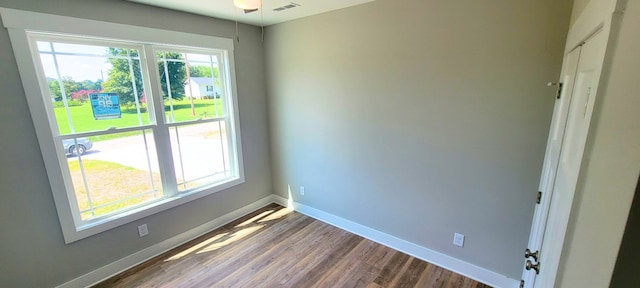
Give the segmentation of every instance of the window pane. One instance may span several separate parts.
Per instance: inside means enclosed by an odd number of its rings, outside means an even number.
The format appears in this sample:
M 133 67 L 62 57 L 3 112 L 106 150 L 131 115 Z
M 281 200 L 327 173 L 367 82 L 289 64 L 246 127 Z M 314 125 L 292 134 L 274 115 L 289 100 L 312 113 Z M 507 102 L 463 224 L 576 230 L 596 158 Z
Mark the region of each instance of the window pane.
M 218 61 L 216 55 L 184 53 L 157 51 L 159 69 L 165 103 L 166 118 L 168 123 L 181 122 L 192 120 L 224 117 L 224 99 L 220 79 Z
M 230 176 L 230 165 L 225 120 L 207 123 L 174 127 L 170 129 L 171 144 L 178 186 L 178 191 L 184 191 L 189 189 L 206 185 L 225 179 Z
M 37 43 L 38 51 L 45 52 L 51 52 L 51 44 L 50 46 L 49 42 L 38 41 Z
M 53 110 L 60 135 L 94 131 L 101 131 L 112 127 L 117 128 L 132 127 L 149 124 L 149 119 L 143 85 L 139 54 L 138 50 L 94 45 L 74 44 L 55 42 L 37 41 L 41 61 L 48 85 Z
M 153 135 L 151 130 L 122 133 L 116 133 L 100 137 L 76 138 L 62 140 L 63 147 L 67 156 L 69 170 L 82 221 L 116 211 L 133 207 L 142 203 L 162 198 L 162 189 Z M 96 140 L 100 138 L 106 138 L 111 140 Z
M 57 53 L 62 53 L 81 54 L 88 55 L 105 56 L 110 55 L 105 47 L 101 46 L 97 46 L 80 44 L 54 42 L 53 47 Z

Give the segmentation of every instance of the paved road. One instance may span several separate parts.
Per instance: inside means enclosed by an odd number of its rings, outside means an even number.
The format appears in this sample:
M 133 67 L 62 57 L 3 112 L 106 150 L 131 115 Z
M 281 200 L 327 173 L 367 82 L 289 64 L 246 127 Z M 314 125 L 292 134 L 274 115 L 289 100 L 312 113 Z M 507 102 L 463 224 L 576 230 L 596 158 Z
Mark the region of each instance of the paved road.
M 171 142 L 177 179 L 192 180 L 208 176 L 214 173 L 223 171 L 222 146 L 227 151 L 227 145 L 226 140 L 221 141 L 220 136 L 216 133 L 212 133 L 208 130 L 203 132 L 202 129 L 194 129 L 194 127 L 180 128 L 179 146 L 174 133 Z M 92 149 L 86 152 L 81 158 L 85 159 L 94 159 L 118 163 L 122 165 L 148 171 L 150 166 L 152 172 L 159 172 L 159 168 L 156 151 L 152 135 L 147 134 L 147 149 L 142 135 L 125 137 L 106 141 L 95 142 Z M 229 166 L 228 161 L 225 157 L 227 169 Z M 70 156 L 69 161 L 77 159 Z

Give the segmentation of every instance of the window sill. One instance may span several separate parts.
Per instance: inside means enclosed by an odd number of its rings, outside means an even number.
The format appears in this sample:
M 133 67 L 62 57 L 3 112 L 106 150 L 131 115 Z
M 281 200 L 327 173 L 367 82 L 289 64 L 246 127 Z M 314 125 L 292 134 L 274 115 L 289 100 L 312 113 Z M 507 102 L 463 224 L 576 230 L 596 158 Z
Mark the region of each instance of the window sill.
M 65 243 L 68 244 L 94 235 L 135 221 L 164 211 L 189 202 L 220 192 L 238 185 L 244 183 L 244 178 L 238 177 L 207 187 L 203 187 L 183 194 L 153 202 L 143 206 L 125 212 L 121 212 L 115 215 L 107 216 L 105 218 L 82 225 L 78 225 L 76 231 L 63 231 Z

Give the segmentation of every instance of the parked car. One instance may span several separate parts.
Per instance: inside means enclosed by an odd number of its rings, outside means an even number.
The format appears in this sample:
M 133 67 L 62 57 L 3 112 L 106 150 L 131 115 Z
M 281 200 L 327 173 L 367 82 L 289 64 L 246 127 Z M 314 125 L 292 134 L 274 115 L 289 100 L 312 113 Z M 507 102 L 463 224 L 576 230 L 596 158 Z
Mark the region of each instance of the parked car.
M 65 139 L 63 140 L 63 144 L 64 150 L 66 154 L 74 155 L 83 155 L 87 150 L 91 149 L 93 144 L 88 138 L 82 137 L 83 138 L 69 139 Z M 76 145 L 76 140 L 77 142 L 77 148 Z

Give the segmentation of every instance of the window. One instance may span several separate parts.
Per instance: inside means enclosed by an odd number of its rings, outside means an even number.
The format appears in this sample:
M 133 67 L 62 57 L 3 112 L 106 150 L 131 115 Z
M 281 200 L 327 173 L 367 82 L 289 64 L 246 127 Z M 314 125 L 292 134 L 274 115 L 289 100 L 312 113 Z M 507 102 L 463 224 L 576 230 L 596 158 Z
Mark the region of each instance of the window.
M 44 159 L 65 238 L 69 243 L 244 182 L 234 81 L 233 40 L 198 35 L 5 9 L 0 9 L 4 23 L 9 30 Z M 187 97 L 193 78 L 207 82 L 206 91 L 216 91 L 219 97 Z

